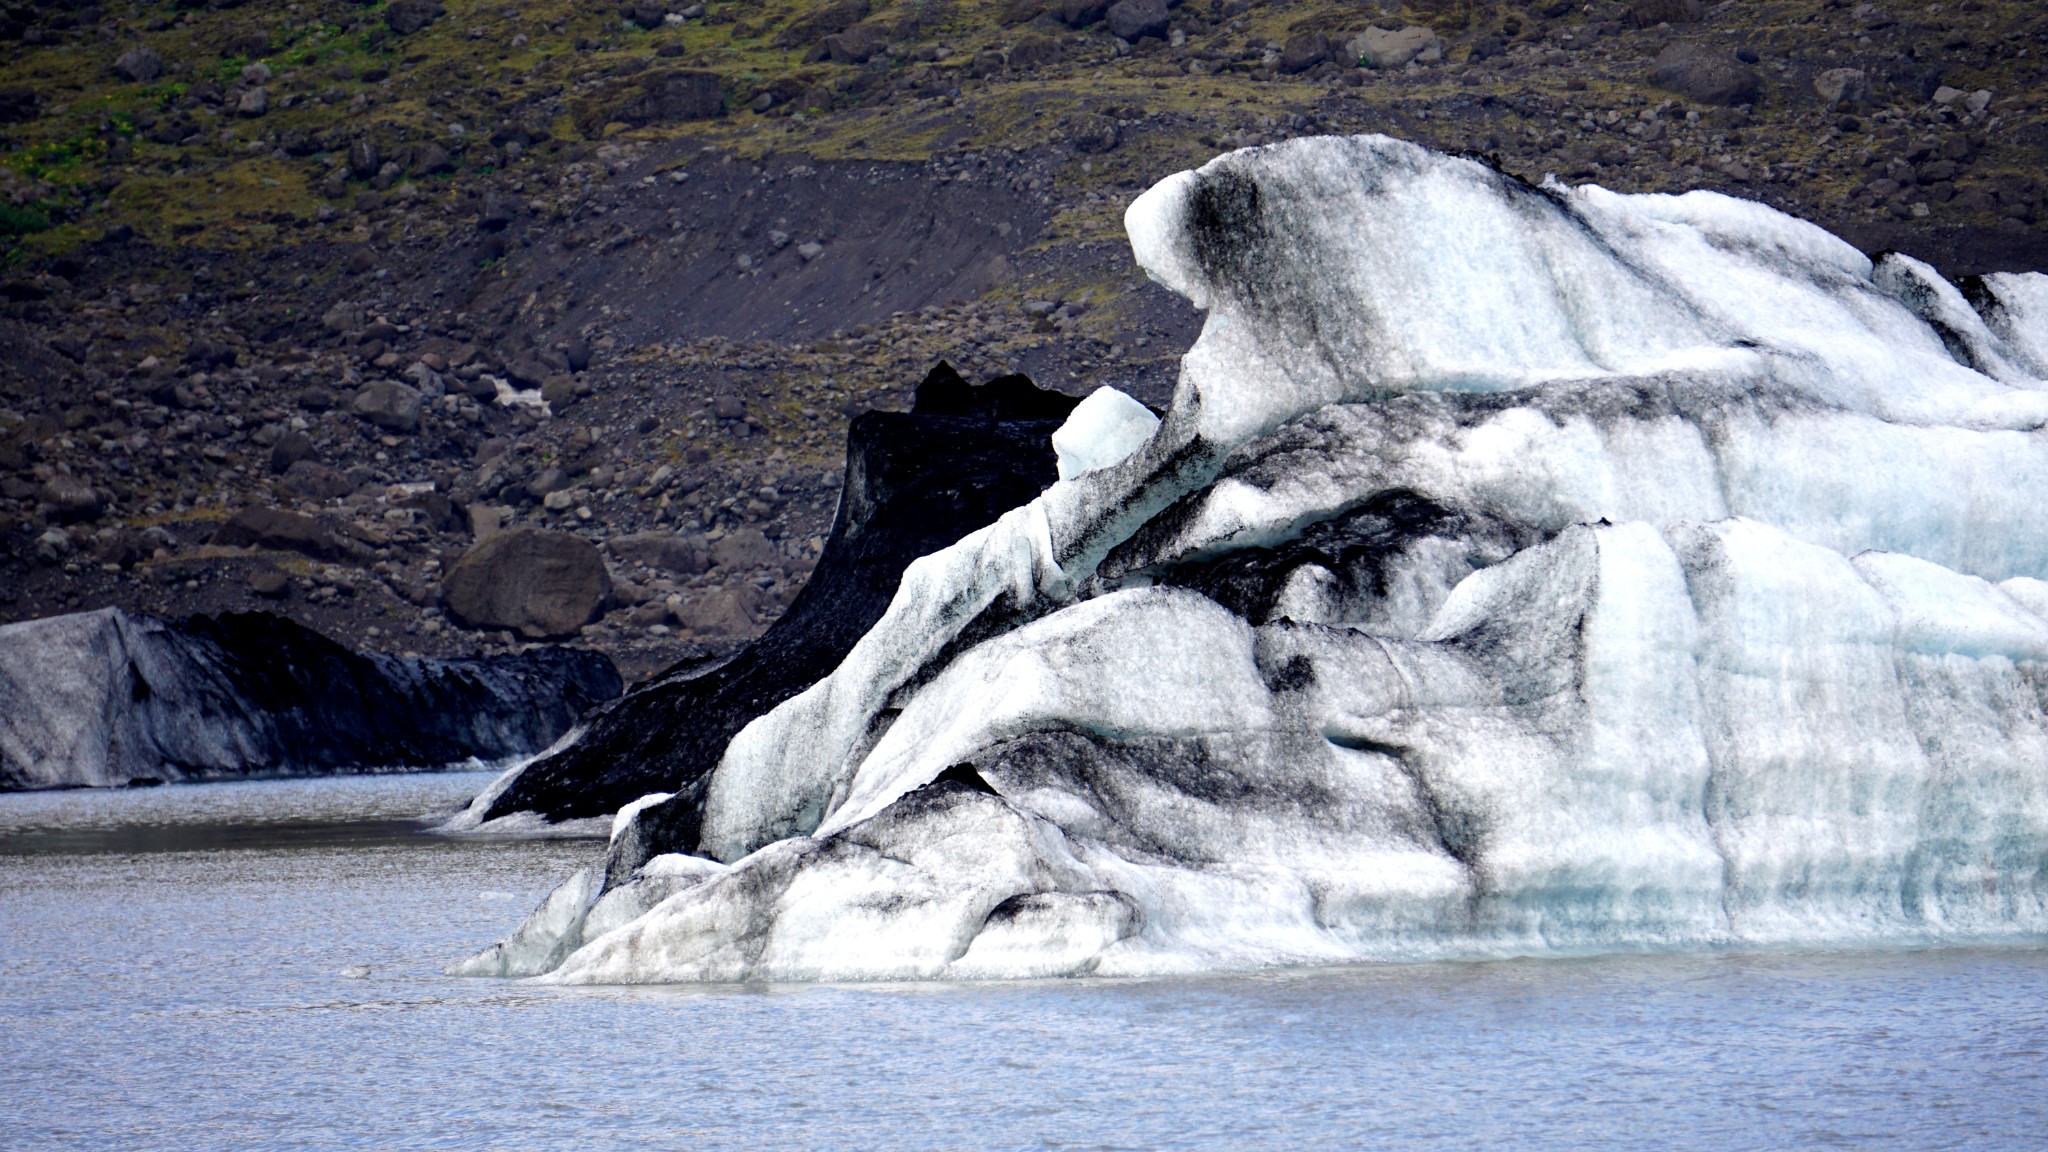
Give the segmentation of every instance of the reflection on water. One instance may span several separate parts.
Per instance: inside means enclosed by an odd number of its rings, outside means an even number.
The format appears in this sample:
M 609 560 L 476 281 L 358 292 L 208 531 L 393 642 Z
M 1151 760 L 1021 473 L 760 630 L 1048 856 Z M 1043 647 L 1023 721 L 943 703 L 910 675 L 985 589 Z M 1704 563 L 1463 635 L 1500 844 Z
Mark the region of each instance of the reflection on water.
M 2048 1124 L 2048 951 L 2009 950 L 1803 955 L 1678 956 L 1394 966 L 1172 980 L 981 986 L 563 989 L 442 977 L 444 963 L 497 937 L 596 847 L 589 842 L 464 841 L 419 834 L 415 815 L 456 806 L 489 778 L 472 774 L 159 788 L 143 792 L 0 796 L 0 1147 L 15 1148 L 1394 1148 L 2039 1148 Z

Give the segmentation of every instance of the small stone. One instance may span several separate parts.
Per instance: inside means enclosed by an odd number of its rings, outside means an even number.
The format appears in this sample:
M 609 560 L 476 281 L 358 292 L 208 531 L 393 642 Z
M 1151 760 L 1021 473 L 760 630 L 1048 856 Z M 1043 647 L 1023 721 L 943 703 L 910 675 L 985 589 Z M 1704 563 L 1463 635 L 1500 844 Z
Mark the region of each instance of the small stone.
M 269 467 L 273 473 L 284 473 L 296 464 L 309 459 L 314 454 L 314 446 L 310 437 L 303 432 L 291 431 L 283 434 L 272 444 L 269 459 Z
M 266 114 L 269 109 L 267 89 L 257 86 L 244 91 L 238 99 L 235 108 L 238 114 L 247 117 L 258 117 Z
M 823 245 L 814 241 L 807 241 L 798 245 L 796 251 L 801 260 L 807 263 L 814 260 L 823 255 L 825 249 Z
M 266 599 L 278 599 L 286 596 L 291 585 L 284 573 L 275 569 L 261 569 L 248 576 L 248 587 L 253 594 Z
M 661 601 L 650 601 L 635 608 L 627 617 L 627 623 L 635 627 L 646 628 L 666 625 L 670 618 L 667 605 Z
M 45 563 L 55 564 L 70 556 L 74 547 L 69 535 L 59 528 L 50 528 L 36 538 L 37 556 Z

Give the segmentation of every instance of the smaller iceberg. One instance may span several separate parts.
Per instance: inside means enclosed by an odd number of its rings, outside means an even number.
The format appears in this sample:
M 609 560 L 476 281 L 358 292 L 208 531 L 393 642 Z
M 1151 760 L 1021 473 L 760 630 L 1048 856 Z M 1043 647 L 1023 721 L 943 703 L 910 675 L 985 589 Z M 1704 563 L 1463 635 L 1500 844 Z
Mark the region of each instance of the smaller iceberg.
M 105 609 L 0 626 L 0 790 L 69 787 L 114 787 L 133 783 L 434 767 L 531 755 L 569 731 L 584 709 L 619 695 L 622 680 L 609 659 L 598 652 L 542 647 L 514 655 L 468 660 L 418 659 L 354 652 L 290 620 L 264 613 L 238 613 L 170 621 Z

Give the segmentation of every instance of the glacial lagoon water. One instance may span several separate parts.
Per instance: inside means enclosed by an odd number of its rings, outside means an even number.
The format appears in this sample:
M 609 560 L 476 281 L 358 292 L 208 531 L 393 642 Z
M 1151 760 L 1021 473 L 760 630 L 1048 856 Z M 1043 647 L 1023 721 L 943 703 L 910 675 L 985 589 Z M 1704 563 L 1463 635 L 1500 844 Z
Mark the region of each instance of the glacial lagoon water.
M 558 988 L 444 977 L 442 965 L 496 938 L 595 847 L 590 841 L 451 840 L 418 833 L 417 814 L 455 807 L 489 777 L 439 774 L 0 796 L 0 1148 L 1116 1149 L 2040 1148 L 2048 1144 L 2048 949 L 1611 957 L 1364 967 L 1145 981 L 1070 981 L 1007 985 L 696 988 Z

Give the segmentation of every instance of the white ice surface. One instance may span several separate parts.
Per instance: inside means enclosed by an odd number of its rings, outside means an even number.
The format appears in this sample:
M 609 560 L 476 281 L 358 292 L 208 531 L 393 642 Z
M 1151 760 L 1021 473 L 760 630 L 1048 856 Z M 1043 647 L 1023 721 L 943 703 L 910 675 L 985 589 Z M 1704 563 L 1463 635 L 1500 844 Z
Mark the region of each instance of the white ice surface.
M 2047 307 L 2040 276 L 1991 278 L 1970 298 L 1903 257 L 1878 266 L 1816 227 L 1725 195 L 1623 196 L 1594 187 L 1531 189 L 1475 164 L 1371 137 L 1305 140 L 1230 155 L 1156 185 L 1126 215 L 1135 253 L 1151 275 L 1209 312 L 1166 419 L 1128 458 L 1070 476 L 994 525 L 912 565 L 887 613 L 832 675 L 741 731 L 710 781 L 701 850 L 716 860 L 669 879 L 651 864 L 570 929 L 555 925 L 549 979 L 568 981 L 967 978 L 1164 972 L 1357 959 L 1711 946 L 1974 941 L 2048 936 L 2048 523 L 2037 512 L 2048 481 Z M 1270 622 L 1257 625 L 1194 589 L 1157 585 L 1180 567 L 1285 546 L 1307 527 L 1398 493 L 1438 510 L 1437 519 L 1373 553 L 1388 565 L 1359 591 L 1319 559 L 1294 570 Z
M 1144 405 L 1112 387 L 1100 387 L 1082 400 L 1050 438 L 1057 457 L 1058 478 L 1065 480 L 1121 462 L 1142 447 L 1158 429 L 1159 419 Z
M 614 815 L 611 825 L 609 839 L 615 841 L 636 816 L 642 810 L 670 799 L 674 793 L 656 792 L 644 795 L 621 807 Z

